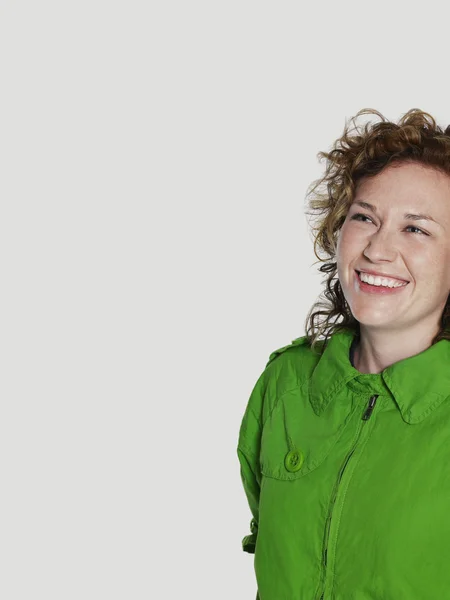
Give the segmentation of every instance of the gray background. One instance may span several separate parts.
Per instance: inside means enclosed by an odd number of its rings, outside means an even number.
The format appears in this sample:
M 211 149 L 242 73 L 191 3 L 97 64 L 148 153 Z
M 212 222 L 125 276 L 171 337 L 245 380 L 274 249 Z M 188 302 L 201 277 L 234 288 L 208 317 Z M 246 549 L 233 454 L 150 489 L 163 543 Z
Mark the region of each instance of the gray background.
M 249 532 L 250 514 L 241 484 L 236 449 L 239 425 L 252 388 L 272 351 L 304 333 L 304 317 L 321 288 L 303 209 L 307 186 L 323 172 L 315 156 L 341 135 L 346 120 L 363 107 L 372 107 L 395 120 L 413 106 L 431 112 L 443 126 L 449 124 L 448 35 L 440 4 L 431 2 L 413 10 L 409 2 L 380 2 L 368 12 L 361 2 L 142 2 L 132 1 L 22 2 L 0 1 L 0 209 L 0 351 L 0 551 L 1 555 L 0 596 L 3 600 L 28 599 L 251 599 L 256 593 L 252 556 L 241 552 L 241 538 Z

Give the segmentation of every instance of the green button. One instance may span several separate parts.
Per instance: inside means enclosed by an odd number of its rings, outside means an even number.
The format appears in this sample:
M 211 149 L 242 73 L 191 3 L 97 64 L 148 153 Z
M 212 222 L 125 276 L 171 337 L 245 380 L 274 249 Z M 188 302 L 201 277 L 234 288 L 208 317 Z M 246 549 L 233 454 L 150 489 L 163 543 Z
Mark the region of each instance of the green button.
M 299 450 L 295 449 L 290 451 L 286 454 L 285 461 L 285 466 L 288 471 L 292 472 L 296 472 L 301 469 L 304 459 L 303 453 Z

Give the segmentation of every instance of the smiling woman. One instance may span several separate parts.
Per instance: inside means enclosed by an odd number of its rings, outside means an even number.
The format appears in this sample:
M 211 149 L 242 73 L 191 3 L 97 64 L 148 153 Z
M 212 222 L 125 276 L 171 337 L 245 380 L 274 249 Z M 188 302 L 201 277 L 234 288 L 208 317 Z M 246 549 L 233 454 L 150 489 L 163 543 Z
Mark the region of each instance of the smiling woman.
M 272 353 L 249 398 L 239 433 L 238 450 L 242 481 L 252 515 L 250 533 L 242 541 L 243 550 L 253 553 L 259 600 L 346 600 L 350 598 L 371 600 L 447 598 L 450 584 L 448 561 L 450 486 L 450 139 L 450 126 L 444 131 L 430 114 L 412 108 L 396 124 L 374 110 L 364 109 L 352 119 L 330 152 L 318 154 L 327 161 L 324 177 L 314 183 L 308 192 L 310 215 L 316 216 L 314 250 L 325 276 L 323 296 L 311 308 L 305 322 L 305 334 Z M 379 120 L 359 127 L 356 119 L 363 115 L 377 116 Z
M 432 344 L 433 338 L 441 333 L 441 320 L 450 292 L 450 177 L 435 169 L 416 163 L 399 161 L 388 166 L 378 175 L 360 180 L 356 186 L 354 200 L 350 205 L 344 222 L 338 233 L 336 249 L 337 271 L 340 285 L 352 316 L 358 322 L 360 342 L 355 349 L 355 366 L 362 372 L 379 372 L 391 364 L 421 351 Z M 415 222 L 425 222 L 426 230 L 411 224 L 411 213 L 420 210 L 430 214 L 432 219 L 415 214 Z M 400 287 L 382 287 L 376 276 L 400 282 Z M 358 276 L 358 272 L 372 274 L 371 278 Z M 361 205 L 366 206 L 367 213 L 360 214 Z
M 357 270 L 388 275 L 422 285 L 410 298 L 411 303 L 420 302 L 422 293 L 430 282 L 434 299 L 429 298 L 427 318 L 413 329 L 402 320 L 385 323 L 392 335 L 400 328 L 404 347 L 410 348 L 410 340 L 424 347 L 442 339 L 450 339 L 450 271 L 447 267 L 450 250 L 450 126 L 444 131 L 430 114 L 417 109 L 411 109 L 396 123 L 389 121 L 375 109 L 363 109 L 349 122 L 340 138 L 336 140 L 330 152 L 319 152 L 318 157 L 326 160 L 325 176 L 313 183 L 307 195 L 309 202 L 307 214 L 313 216 L 314 252 L 322 265 L 318 270 L 327 274 L 324 294 L 327 304 L 319 300 L 311 309 L 305 326 L 308 339 L 314 347 L 321 336 L 327 338 L 335 331 L 345 328 L 364 340 L 364 331 L 371 323 L 363 324 L 352 309 L 349 278 Z M 353 269 L 346 263 L 349 244 L 360 255 Z M 358 116 L 377 115 L 380 121 L 358 126 Z M 415 272 L 419 265 L 427 272 L 425 278 L 415 281 Z M 391 339 L 388 345 L 394 363 L 396 358 Z M 397 360 L 404 357 L 400 348 Z M 417 334 L 423 339 L 417 342 Z

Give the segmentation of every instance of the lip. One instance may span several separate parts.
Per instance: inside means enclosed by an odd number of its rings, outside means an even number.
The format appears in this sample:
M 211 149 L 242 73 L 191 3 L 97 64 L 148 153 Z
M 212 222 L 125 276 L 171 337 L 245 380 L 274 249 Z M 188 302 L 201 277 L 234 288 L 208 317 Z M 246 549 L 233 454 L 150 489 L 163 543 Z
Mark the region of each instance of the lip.
M 365 269 L 358 269 L 360 270 L 355 269 L 356 273 L 362 272 L 366 273 L 375 277 L 377 276 L 379 277 L 383 277 L 393 279 L 407 283 L 409 283 L 409 280 L 407 280 L 392 275 L 384 274 L 369 270 Z
M 366 283 L 361 280 L 357 271 L 355 269 L 356 281 L 360 291 L 368 294 L 377 295 L 389 295 L 401 293 L 407 287 L 409 282 L 404 282 L 407 284 L 405 285 L 393 288 L 378 286 L 371 285 Z

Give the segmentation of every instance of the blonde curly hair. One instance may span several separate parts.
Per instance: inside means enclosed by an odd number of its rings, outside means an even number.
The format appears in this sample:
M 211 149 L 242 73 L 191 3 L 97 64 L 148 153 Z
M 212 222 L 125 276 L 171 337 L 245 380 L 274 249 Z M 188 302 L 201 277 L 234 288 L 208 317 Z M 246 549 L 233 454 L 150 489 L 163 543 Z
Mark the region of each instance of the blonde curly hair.
M 359 323 L 353 316 L 344 296 L 339 280 L 335 277 L 337 272 L 336 251 L 338 233 L 344 222 L 349 208 L 353 201 L 357 183 L 364 178 L 377 175 L 390 163 L 413 162 L 428 166 L 450 176 L 450 124 L 444 131 L 430 114 L 416 108 L 410 110 L 401 117 L 397 123 L 389 121 L 379 112 L 373 109 L 366 108 L 361 110 L 345 124 L 343 135 L 336 140 L 329 152 L 318 152 L 318 160 L 326 159 L 326 167 L 324 175 L 309 186 L 306 196 L 307 206 L 305 214 L 314 217 L 309 222 L 313 234 L 315 255 L 322 264 L 318 271 L 327 274 L 323 281 L 325 288 L 308 313 L 305 323 L 306 336 L 313 349 L 321 337 L 326 342 L 335 331 L 346 329 L 359 335 Z M 442 315 L 440 332 L 433 338 L 432 345 L 442 339 L 450 339 L 450 295 Z M 369 121 L 362 125 L 356 120 L 364 115 L 375 115 L 380 119 L 374 123 Z

